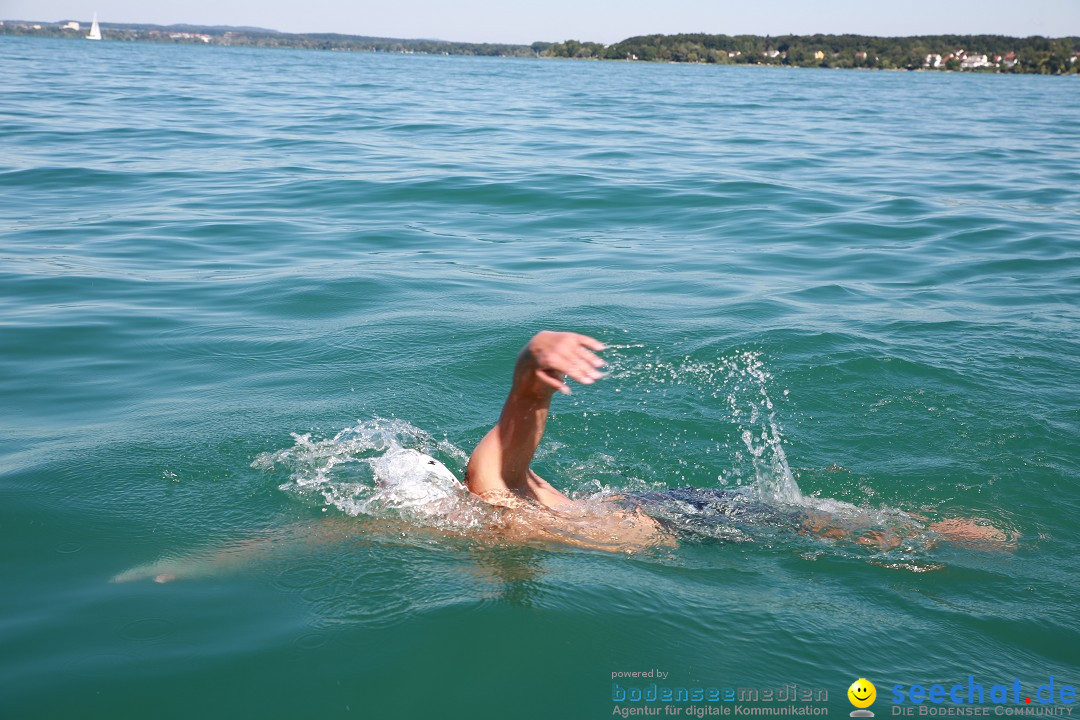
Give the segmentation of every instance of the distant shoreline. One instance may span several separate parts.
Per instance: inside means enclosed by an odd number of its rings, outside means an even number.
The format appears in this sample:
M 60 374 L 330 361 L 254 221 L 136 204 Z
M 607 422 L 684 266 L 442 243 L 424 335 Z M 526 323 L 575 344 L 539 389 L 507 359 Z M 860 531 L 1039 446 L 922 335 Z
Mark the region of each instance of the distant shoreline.
M 329 33 L 285 33 L 258 28 L 184 25 L 162 26 L 139 24 L 99 23 L 106 41 L 142 42 L 410 54 L 556 58 L 700 64 L 978 72 L 1063 75 L 1080 73 L 1080 37 L 1045 38 L 1040 36 L 1024 38 L 995 35 L 953 35 L 888 37 L 848 35 L 775 36 L 690 34 L 635 36 L 610 45 L 572 40 L 557 43 L 539 42 L 530 44 L 470 43 L 436 40 L 382 38 Z M 88 23 L 76 21 L 56 22 L 0 20 L 0 34 L 9 35 L 85 39 Z

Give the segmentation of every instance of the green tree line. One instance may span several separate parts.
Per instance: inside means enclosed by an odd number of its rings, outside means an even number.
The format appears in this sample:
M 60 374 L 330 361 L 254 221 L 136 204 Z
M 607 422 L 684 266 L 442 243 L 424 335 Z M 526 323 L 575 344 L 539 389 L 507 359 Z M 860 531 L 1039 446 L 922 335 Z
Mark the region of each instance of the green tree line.
M 956 35 L 893 37 L 879 37 L 855 35 L 787 35 L 783 36 L 680 34 L 632 37 L 607 46 L 570 40 L 548 46 L 543 53 L 553 57 L 726 64 L 753 64 L 837 68 L 918 69 L 927 68 L 927 56 L 942 56 L 935 69 L 994 71 L 1052 74 L 1080 72 L 1080 37 L 1053 38 L 1037 37 L 1020 38 L 996 35 Z M 964 57 L 973 58 L 986 54 L 988 66 L 965 66 Z

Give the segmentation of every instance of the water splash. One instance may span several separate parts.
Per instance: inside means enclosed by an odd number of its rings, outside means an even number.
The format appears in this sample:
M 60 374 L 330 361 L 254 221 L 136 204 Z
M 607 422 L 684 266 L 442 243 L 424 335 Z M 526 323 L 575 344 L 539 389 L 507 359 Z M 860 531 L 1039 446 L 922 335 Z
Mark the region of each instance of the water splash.
M 652 399 L 640 401 L 652 409 L 669 412 L 675 408 L 700 417 L 705 431 L 712 440 L 712 447 L 705 447 L 711 465 L 701 468 L 701 475 L 714 478 L 721 485 L 750 486 L 762 500 L 775 504 L 800 505 L 806 500 L 798 485 L 785 453 L 783 436 L 769 388 L 772 378 L 760 351 L 748 350 L 719 355 L 714 359 L 699 359 L 689 355 L 675 361 L 657 357 L 655 352 L 638 344 L 609 345 L 609 379 L 622 385 L 616 392 Z M 701 454 L 688 446 L 683 454 L 700 458 Z M 657 477 L 670 476 L 663 468 L 654 468 Z M 685 465 L 695 461 L 677 457 L 674 462 Z M 735 448 L 731 449 L 732 439 L 737 439 Z
M 797 484 L 784 451 L 782 435 L 776 419 L 774 405 L 768 394 L 768 385 L 771 375 L 767 370 L 759 352 L 747 351 L 719 359 L 720 367 L 727 371 L 724 381 L 726 389 L 726 400 L 735 421 L 748 411 L 740 436 L 752 460 L 756 488 L 763 499 L 781 504 L 802 505 L 804 497 Z
M 256 456 L 251 467 L 271 472 L 286 470 L 290 475 L 288 481 L 280 485 L 280 489 L 303 496 L 314 495 L 321 497 L 326 504 L 349 515 L 401 519 L 420 524 L 447 527 L 476 526 L 482 521 L 477 506 L 451 469 L 431 462 L 433 456 L 451 467 L 464 465 L 467 455 L 448 441 L 437 441 L 431 435 L 403 420 L 375 418 L 345 429 L 328 438 L 314 439 L 312 433 L 292 434 L 294 446 Z

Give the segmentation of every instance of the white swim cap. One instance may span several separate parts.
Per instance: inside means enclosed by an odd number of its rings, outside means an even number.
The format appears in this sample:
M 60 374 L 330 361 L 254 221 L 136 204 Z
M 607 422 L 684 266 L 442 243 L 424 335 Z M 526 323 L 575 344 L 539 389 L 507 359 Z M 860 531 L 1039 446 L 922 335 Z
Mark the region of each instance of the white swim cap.
M 433 457 L 412 449 L 390 450 L 372 463 L 375 474 L 377 486 L 384 501 L 392 507 L 405 508 L 417 508 L 456 496 L 464 486 L 448 468 Z

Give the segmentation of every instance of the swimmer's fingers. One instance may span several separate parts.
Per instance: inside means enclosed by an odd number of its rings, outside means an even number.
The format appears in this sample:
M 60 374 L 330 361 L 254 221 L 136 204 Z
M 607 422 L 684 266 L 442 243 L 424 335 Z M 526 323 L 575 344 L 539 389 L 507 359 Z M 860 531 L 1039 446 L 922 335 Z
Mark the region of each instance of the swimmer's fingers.
M 606 365 L 605 361 L 595 354 L 593 350 L 600 351 L 606 348 L 604 344 L 587 336 L 574 334 L 576 342 L 569 350 L 571 360 L 575 366 L 579 366 L 587 375 L 597 379 L 602 376 L 594 371 Z
M 566 373 L 582 384 L 590 384 L 604 376 L 598 369 L 606 365 L 605 361 L 595 354 L 592 350 L 602 351 L 606 346 L 594 339 L 584 335 L 574 334 L 576 343 L 568 349 L 565 359 L 568 365 Z
M 580 344 L 594 351 L 602 351 L 608 348 L 603 342 L 589 336 L 575 333 L 574 335 Z
M 536 377 L 543 383 L 553 388 L 563 394 L 569 395 L 571 392 L 569 388 L 561 379 L 561 373 L 552 373 L 554 372 L 540 368 L 535 371 Z
M 601 342 L 588 336 L 575 333 L 561 333 L 545 331 L 536 335 L 527 347 L 538 366 L 536 371 L 538 379 L 546 385 L 568 395 L 569 389 L 563 381 L 563 376 L 567 376 L 578 382 L 586 385 L 591 384 L 604 376 L 597 370 L 605 364 L 593 351 L 601 351 L 605 346 Z
M 593 369 L 579 363 L 574 363 L 567 361 L 555 363 L 552 367 L 540 368 L 536 370 L 535 374 L 540 381 L 564 394 L 570 394 L 570 389 L 563 380 L 563 376 L 569 377 L 580 383 L 587 385 L 592 383 L 602 375 Z
M 586 348 L 579 348 L 577 355 L 579 359 L 594 368 L 600 368 L 606 365 L 606 362 L 598 356 Z
M 604 376 L 597 370 L 597 366 L 593 364 L 592 359 L 600 360 L 590 352 L 581 348 L 576 349 L 561 355 L 558 368 L 564 374 L 583 384 L 591 384 Z

